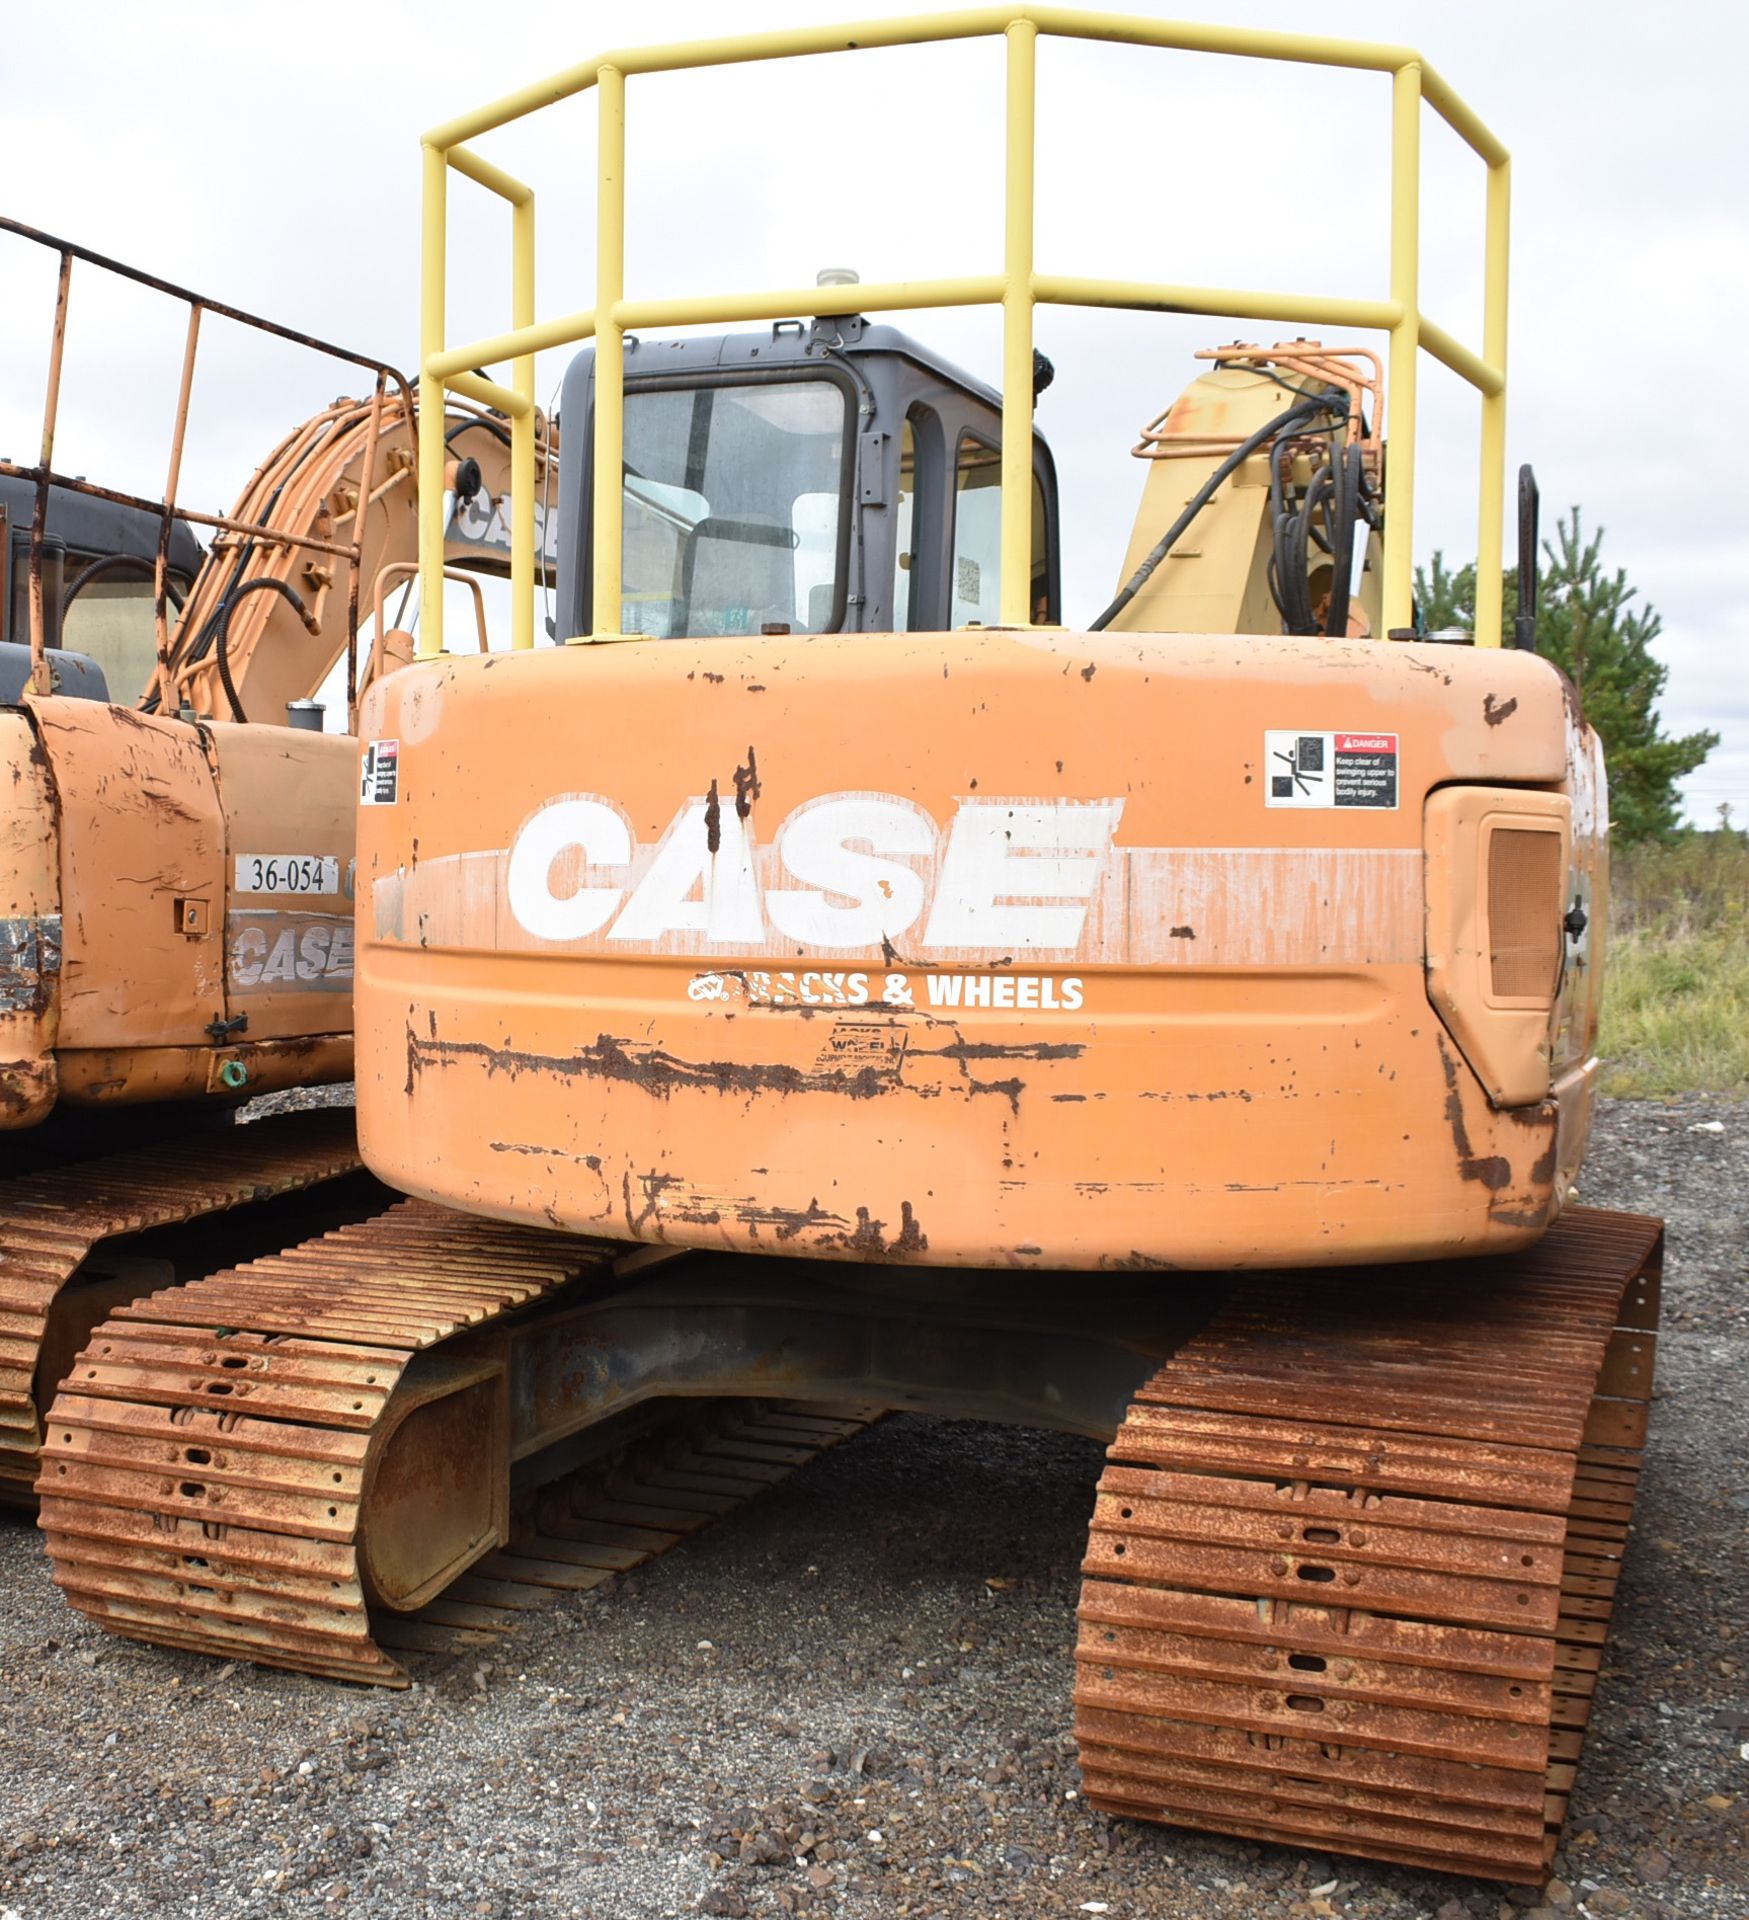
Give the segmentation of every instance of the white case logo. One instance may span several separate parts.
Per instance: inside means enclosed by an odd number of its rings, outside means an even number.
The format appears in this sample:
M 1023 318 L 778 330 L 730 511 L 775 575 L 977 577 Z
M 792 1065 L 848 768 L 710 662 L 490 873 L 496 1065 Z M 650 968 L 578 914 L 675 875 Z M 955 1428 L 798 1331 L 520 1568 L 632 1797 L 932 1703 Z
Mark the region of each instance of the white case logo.
M 1096 889 L 1109 864 L 1123 800 L 1070 801 L 962 800 L 944 836 L 929 813 L 902 796 L 874 793 L 831 794 L 799 805 L 782 823 L 770 858 L 756 844 L 736 805 L 713 794 L 684 801 L 657 843 L 639 845 L 626 812 L 604 795 L 577 795 L 551 800 L 523 823 L 510 850 L 506 879 L 510 910 L 527 933 L 551 941 L 604 940 L 694 951 L 716 946 L 758 951 L 774 933 L 803 951 L 857 951 L 902 940 L 922 950 L 987 950 L 999 953 L 1074 952 Z

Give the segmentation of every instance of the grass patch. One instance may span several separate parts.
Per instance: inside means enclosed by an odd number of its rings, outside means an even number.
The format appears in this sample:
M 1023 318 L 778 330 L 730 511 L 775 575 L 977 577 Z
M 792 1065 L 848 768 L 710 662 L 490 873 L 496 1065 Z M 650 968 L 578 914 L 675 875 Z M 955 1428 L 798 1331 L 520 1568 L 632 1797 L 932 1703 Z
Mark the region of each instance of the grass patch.
M 1605 963 L 1606 990 L 1599 1050 L 1604 1062 L 1602 1091 L 1610 1095 L 1659 1097 L 1701 1090 L 1749 1096 L 1749 841 L 1729 830 L 1684 835 L 1667 846 L 1645 846 L 1617 854 L 1613 862 L 1610 942 Z

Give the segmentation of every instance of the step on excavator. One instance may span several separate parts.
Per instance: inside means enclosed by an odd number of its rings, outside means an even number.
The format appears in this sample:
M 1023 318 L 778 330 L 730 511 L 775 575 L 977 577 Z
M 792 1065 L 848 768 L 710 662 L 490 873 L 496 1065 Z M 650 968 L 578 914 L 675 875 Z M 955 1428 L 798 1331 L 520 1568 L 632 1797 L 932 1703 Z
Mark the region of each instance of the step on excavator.
M 1083 1567 L 1073 1715 L 1088 1799 L 1113 1814 L 1521 1882 L 1540 1880 L 1559 1833 L 1595 1688 L 1644 1445 L 1657 1311 L 1660 1223 L 1570 1205 L 1592 1107 L 1607 847 L 1600 751 L 1569 683 L 1534 650 L 1534 483 L 1521 475 L 1518 618 L 1503 632 L 1507 153 L 1432 67 L 1408 49 L 1024 7 L 605 55 L 428 133 L 419 465 L 425 604 L 416 660 L 362 701 L 356 1009 L 359 1139 L 367 1165 L 406 1199 L 370 1220 L 126 1306 L 95 1331 L 54 1405 L 43 1456 L 40 1524 L 70 1602 L 128 1637 L 388 1685 L 446 1631 L 482 1632 L 528 1588 L 607 1578 L 879 1407 L 1054 1426 L 1107 1442 Z M 1000 273 L 655 300 L 624 287 L 624 124 L 675 70 L 983 35 L 1005 49 L 1008 151 Z M 1054 275 L 1032 260 L 1033 104 L 1039 42 L 1056 36 L 1372 71 L 1391 94 L 1393 213 L 1389 295 L 1346 299 Z M 1304 338 L 1223 347 L 1140 439 L 1142 502 L 1114 600 L 1086 625 L 1060 623 L 1057 471 L 1034 425 L 1036 308 L 1068 303 L 1382 332 L 1386 354 Z M 534 646 L 533 521 L 513 502 L 512 650 L 479 658 L 442 651 L 442 393 L 494 407 L 532 445 L 535 350 L 570 343 L 553 647 Z M 1480 394 L 1479 583 L 1473 632 L 1425 633 L 1412 598 L 1415 378 L 1425 351 Z M 534 196 L 471 143 L 586 91 L 600 122 L 594 307 L 543 323 L 534 312 Z M 1419 127 L 1430 110 L 1482 159 L 1488 182 L 1483 341 L 1472 349 L 1420 310 Z M 512 206 L 510 332 L 455 344 L 444 328 L 446 193 L 456 175 Z M 1002 306 L 1000 394 L 870 315 L 959 303 Z M 739 1408 L 674 1441 L 664 1408 Z
M 92 1327 L 126 1299 L 381 1208 L 384 1193 L 361 1169 L 350 1107 L 229 1124 L 246 1097 L 350 1079 L 355 748 L 347 735 L 323 732 L 318 690 L 344 657 L 349 720 L 358 687 L 410 657 L 411 639 L 383 619 L 382 599 L 411 573 L 416 543 L 412 394 L 399 373 L 7 220 L 0 234 L 15 249 L 45 248 L 59 264 L 40 457 L 34 468 L 0 462 L 0 1141 L 0 1500 L 31 1503 L 43 1409 Z M 164 499 L 153 503 L 55 470 L 54 446 L 76 263 L 85 275 L 118 276 L 186 306 L 188 329 Z M 201 325 L 218 319 L 339 360 L 374 381 L 371 399 L 335 401 L 273 449 L 228 515 L 194 514 L 176 502 Z M 444 416 L 445 554 L 475 571 L 507 569 L 508 429 L 488 411 L 457 401 Z M 358 658 L 361 595 L 380 637 Z

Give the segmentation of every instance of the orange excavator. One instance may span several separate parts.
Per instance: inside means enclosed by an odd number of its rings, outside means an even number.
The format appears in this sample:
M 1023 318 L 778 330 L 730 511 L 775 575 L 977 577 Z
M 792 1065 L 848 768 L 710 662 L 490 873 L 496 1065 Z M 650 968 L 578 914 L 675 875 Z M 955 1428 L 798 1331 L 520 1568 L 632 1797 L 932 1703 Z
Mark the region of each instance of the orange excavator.
M 1520 477 L 1519 617 L 1503 646 L 1506 151 L 1413 51 L 1020 6 L 605 55 L 429 133 L 419 467 L 426 606 L 416 659 L 362 701 L 356 1007 L 360 1146 L 402 1203 L 290 1250 L 133 1303 L 96 1330 L 55 1404 L 43 1456 L 41 1526 L 72 1604 L 130 1637 L 388 1685 L 448 1633 L 491 1634 L 531 1587 L 588 1584 L 659 1550 L 874 1407 L 1058 1426 L 1108 1442 L 1083 1565 L 1074 1714 L 1087 1797 L 1111 1813 L 1528 1882 L 1556 1845 L 1598 1673 L 1647 1428 L 1660 1223 L 1569 1205 L 1594 1095 L 1607 822 L 1598 748 L 1570 684 L 1534 651 L 1535 483 Z M 669 300 L 623 285 L 627 76 L 988 34 L 1007 57 L 1008 203 L 1000 274 Z M 1054 36 L 1285 60 L 1389 76 L 1394 198 L 1389 295 L 1342 299 L 1049 274 L 1032 261 L 1033 102 L 1039 43 Z M 1053 303 L 1184 311 L 1386 332 L 1388 359 L 1306 338 L 1223 348 L 1135 446 L 1147 479 L 1115 597 L 1092 621 L 1061 624 L 1057 469 L 1036 428 L 1035 308 Z M 534 648 L 533 521 L 513 513 L 513 651 L 476 659 L 441 652 L 443 391 L 498 408 L 527 457 L 537 350 L 570 342 L 553 648 Z M 1427 634 L 1412 597 L 1415 373 L 1425 350 L 1477 387 L 1483 419 L 1475 631 Z M 544 322 L 532 310 L 534 195 L 471 144 L 518 117 L 593 89 L 600 121 L 595 304 Z M 1416 198 L 1423 109 L 1452 126 L 1488 170 L 1484 338 L 1470 349 L 1420 310 Z M 458 175 L 513 206 L 511 331 L 455 345 L 443 329 L 445 193 Z M 982 301 L 1004 309 L 1000 394 L 866 314 Z M 725 1406 L 705 1440 L 672 1409 Z M 713 320 L 753 332 L 656 337 Z
M 344 657 L 347 701 L 412 645 L 382 618 L 383 595 L 410 573 L 415 544 L 412 398 L 394 369 L 348 355 L 8 221 L 0 230 L 55 252 L 61 267 L 41 456 L 35 468 L 0 469 L 7 581 L 0 673 L 0 1134 L 9 1143 L 0 1217 L 0 1494 L 29 1498 L 42 1409 L 91 1326 L 117 1303 L 168 1279 L 294 1239 L 319 1217 L 352 1217 L 379 1198 L 359 1169 L 350 1110 L 292 1114 L 248 1127 L 221 1126 L 248 1095 L 350 1079 L 355 748 L 346 734 L 324 732 L 316 692 Z M 164 501 L 150 503 L 56 472 L 51 461 L 74 262 L 147 285 L 189 306 L 188 347 Z M 192 515 L 174 504 L 200 324 L 216 315 L 360 365 L 377 381 L 370 401 L 338 400 L 275 447 L 228 516 Z M 507 434 L 488 412 L 459 404 L 448 411 L 447 547 L 462 565 L 503 569 Z M 370 653 L 357 658 L 361 593 L 379 601 Z M 315 1183 L 321 1202 L 265 1204 Z M 203 555 L 190 522 L 214 530 Z

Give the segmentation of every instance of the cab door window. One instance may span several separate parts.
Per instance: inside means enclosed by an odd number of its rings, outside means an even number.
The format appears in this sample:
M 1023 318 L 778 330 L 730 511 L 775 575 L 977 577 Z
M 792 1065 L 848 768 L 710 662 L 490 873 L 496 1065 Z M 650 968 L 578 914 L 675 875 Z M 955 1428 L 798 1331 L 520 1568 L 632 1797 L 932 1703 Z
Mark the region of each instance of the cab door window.
M 969 434 L 960 438 L 956 460 L 954 530 L 949 582 L 950 602 L 949 626 L 955 629 L 969 624 L 996 625 L 1000 620 L 1001 450 Z M 1040 623 L 1049 619 L 1045 500 L 1037 470 L 1032 478 L 1030 618 Z
M 915 510 L 917 482 L 917 437 L 911 416 L 906 417 L 901 432 L 900 467 L 894 525 L 894 574 L 891 599 L 893 631 L 910 632 L 917 626 L 917 586 L 919 575 L 914 535 L 919 528 Z

